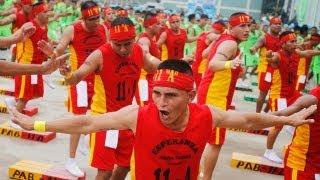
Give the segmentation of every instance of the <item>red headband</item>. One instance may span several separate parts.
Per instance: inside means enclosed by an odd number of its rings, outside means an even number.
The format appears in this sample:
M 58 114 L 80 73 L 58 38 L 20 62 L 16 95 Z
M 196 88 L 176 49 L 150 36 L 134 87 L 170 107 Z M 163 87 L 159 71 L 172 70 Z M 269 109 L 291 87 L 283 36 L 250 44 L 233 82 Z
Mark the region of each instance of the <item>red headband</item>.
M 171 23 L 176 21 L 180 21 L 180 16 L 176 15 L 173 15 L 169 17 L 169 22 Z
M 233 16 L 229 18 L 229 23 L 231 27 L 238 26 L 238 25 L 251 23 L 251 17 L 249 15 L 245 14 L 241 14 L 239 15 Z
M 125 10 L 120 10 L 117 12 L 117 16 L 122 17 L 128 17 L 128 12 Z
M 41 3 L 43 4 L 40 4 L 36 6 L 35 5 L 32 9 L 32 13 L 33 17 L 34 17 L 39 14 L 49 9 L 48 8 L 48 7 L 46 3 Z
M 134 26 L 130 26 L 125 24 L 121 24 L 121 25 L 114 26 L 110 28 L 109 33 L 110 31 L 110 40 L 121 41 L 127 40 L 130 39 L 134 39 L 136 36 L 135 32 L 135 28 Z
M 194 79 L 193 78 L 191 75 L 186 75 L 188 74 L 183 73 L 168 69 L 159 69 L 154 75 L 153 80 L 154 86 L 159 86 L 170 87 L 182 90 L 189 91 L 193 90 Z
M 82 16 L 85 20 L 86 19 L 93 17 L 101 15 L 100 14 L 100 10 L 98 6 L 94 6 L 89 8 L 88 8 L 81 11 Z
M 314 34 L 316 35 L 312 35 L 310 38 L 310 40 L 318 42 L 320 42 L 320 35 L 318 34 Z
M 281 37 L 280 40 L 281 44 L 285 43 L 292 40 L 296 40 L 296 36 L 295 33 L 290 33 L 286 35 Z
M 21 0 L 22 5 L 29 5 L 33 4 L 33 0 Z
M 276 17 L 275 17 L 271 19 L 270 20 L 270 25 L 275 24 L 281 24 L 282 22 L 280 18 Z
M 144 20 L 144 24 L 143 24 L 145 28 L 153 25 L 158 23 L 159 22 L 157 18 L 155 17 L 151 17 L 151 18 Z
M 214 29 L 218 31 L 222 34 L 225 30 L 225 27 L 220 23 L 213 23 L 212 25 L 212 29 Z

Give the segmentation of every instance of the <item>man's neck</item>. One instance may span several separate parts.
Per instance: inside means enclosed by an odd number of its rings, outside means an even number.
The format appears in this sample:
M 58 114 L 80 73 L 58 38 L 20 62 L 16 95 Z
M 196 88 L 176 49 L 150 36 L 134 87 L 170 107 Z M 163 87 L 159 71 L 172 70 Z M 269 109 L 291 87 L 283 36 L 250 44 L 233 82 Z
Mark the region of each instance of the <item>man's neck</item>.
M 273 36 L 277 36 L 275 37 L 279 36 L 279 33 L 275 33 L 271 31 L 268 32 Z

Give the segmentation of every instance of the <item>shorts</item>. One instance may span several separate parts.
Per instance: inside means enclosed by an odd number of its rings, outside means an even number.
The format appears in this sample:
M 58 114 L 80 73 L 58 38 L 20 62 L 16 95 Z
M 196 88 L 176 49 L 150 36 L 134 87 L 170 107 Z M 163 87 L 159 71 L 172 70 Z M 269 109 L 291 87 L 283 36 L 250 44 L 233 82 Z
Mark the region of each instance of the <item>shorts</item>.
M 297 90 L 294 94 L 287 98 L 275 98 L 277 99 L 270 98 L 269 101 L 269 105 L 271 112 L 279 111 L 284 109 L 293 104 L 301 95 Z M 282 129 L 283 126 L 276 126 L 276 129 Z
M 225 141 L 226 133 L 226 128 L 221 128 L 215 127 L 217 128 L 213 128 L 211 133 L 209 139 L 208 143 L 212 145 L 223 145 Z
M 92 101 L 92 97 L 94 93 L 94 90 L 93 83 L 86 81 L 81 81 L 76 85 L 68 86 L 68 112 L 70 112 L 74 114 L 85 114 L 90 107 L 90 105 Z
M 284 169 L 284 180 L 315 180 L 315 173 L 307 172 L 294 169 L 291 168 L 287 166 L 285 166 Z
M 43 80 L 42 75 L 23 75 L 19 76 L 15 76 L 15 98 L 20 99 L 27 101 L 33 99 L 41 97 L 43 97 L 44 91 L 43 84 Z
M 130 167 L 130 159 L 132 154 L 134 137 L 133 132 L 130 130 L 119 130 L 119 133 L 118 144 L 116 148 L 110 148 L 105 146 L 106 136 L 106 132 L 109 132 L 107 131 L 101 131 L 94 133 L 90 134 L 90 155 L 89 162 L 92 167 L 102 170 L 107 171 L 111 171 L 113 170 L 115 165 L 117 165 L 121 167 Z
M 270 79 L 270 83 L 269 81 L 266 81 L 267 72 L 259 72 L 258 75 L 258 87 L 260 91 L 267 92 L 269 91 L 271 84 L 271 76 Z M 269 77 L 267 77 L 267 80 L 268 80 Z M 268 73 L 270 73 L 269 71 Z

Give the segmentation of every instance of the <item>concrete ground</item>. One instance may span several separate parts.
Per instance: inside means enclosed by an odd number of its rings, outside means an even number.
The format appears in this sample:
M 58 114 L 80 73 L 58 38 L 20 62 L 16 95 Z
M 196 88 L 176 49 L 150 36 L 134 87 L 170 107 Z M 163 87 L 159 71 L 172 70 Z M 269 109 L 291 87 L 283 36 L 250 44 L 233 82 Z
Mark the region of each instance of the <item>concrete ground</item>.
M 69 136 L 64 134 L 57 134 L 57 138 L 47 143 L 42 143 L 3 136 L 0 136 L 0 179 L 6 179 L 9 166 L 20 160 L 30 160 L 48 163 L 59 164 L 63 165 L 68 156 L 68 152 Z M 271 175 L 267 174 L 231 168 L 230 166 L 231 156 L 232 152 L 237 152 L 261 156 L 264 152 L 267 137 L 259 135 L 254 135 L 245 133 L 228 131 L 227 135 L 227 139 L 220 155 L 218 163 L 214 173 L 213 179 L 218 180 L 235 178 L 239 180 L 275 180 L 282 179 L 282 176 Z M 32 101 L 30 104 L 36 105 L 39 109 L 39 114 L 35 116 L 36 119 L 49 121 L 63 116 L 68 115 L 64 103 L 67 95 L 65 86 L 61 86 L 56 83 L 56 89 L 51 89 L 45 85 L 45 94 L 44 98 Z M 234 101 L 237 110 L 242 111 L 255 111 L 255 103 L 249 102 L 245 102 L 242 97 L 246 94 L 253 94 L 257 95 L 256 87 L 254 87 L 254 92 L 252 93 L 236 91 Z M 87 157 L 78 152 L 78 157 L 77 157 L 80 167 L 86 171 L 87 175 L 87 179 L 94 179 L 95 174 L 95 170 L 87 166 Z M 281 135 L 275 145 L 278 154 L 282 154 L 283 146 L 287 144 L 290 140 L 285 132 L 281 132 Z M 13 88 L 13 80 L 11 80 L 0 78 L 0 88 Z M 0 123 L 6 122 L 11 118 L 6 114 L 0 114 Z M 62 77 L 56 72 L 52 76 L 54 82 Z M 5 96 L 0 95 L 0 103 L 2 103 L 5 97 Z M 254 75 L 252 79 L 257 78 Z

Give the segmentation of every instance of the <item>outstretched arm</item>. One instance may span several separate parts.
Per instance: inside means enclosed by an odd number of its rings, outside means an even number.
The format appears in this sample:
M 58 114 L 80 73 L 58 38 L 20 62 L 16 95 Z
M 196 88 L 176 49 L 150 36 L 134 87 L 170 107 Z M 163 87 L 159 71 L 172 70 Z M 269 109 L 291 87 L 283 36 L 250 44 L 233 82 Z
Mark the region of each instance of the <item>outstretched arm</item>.
M 117 111 L 99 115 L 88 115 L 74 116 L 66 118 L 63 118 L 51 121 L 45 122 L 45 131 L 51 132 L 55 132 L 71 134 L 75 133 L 80 134 L 85 134 L 104 130 L 117 129 L 132 129 L 135 133 L 136 126 L 136 122 L 138 114 L 138 109 L 139 107 L 135 105 L 131 105 L 123 108 Z M 12 109 L 13 117 L 12 121 L 17 124 L 24 129 L 29 130 L 34 130 L 35 121 L 30 117 L 19 113 L 16 109 Z
M 305 95 L 300 97 L 291 105 L 285 109 L 280 111 L 273 112 L 272 114 L 279 116 L 289 116 L 297 112 L 298 112 L 303 109 L 306 108 L 310 107 L 312 105 L 316 105 L 318 102 L 317 98 L 315 96 L 308 94 Z
M 19 75 L 38 74 L 49 74 L 53 72 L 57 69 L 59 65 L 65 63 L 66 59 L 68 58 L 68 54 L 66 54 L 59 57 L 49 60 L 42 64 L 22 64 L 11 62 L 4 61 L 0 61 L 0 75 Z
M 311 119 L 306 119 L 318 108 L 315 106 L 311 106 L 308 108 L 300 111 L 287 117 L 283 116 L 277 116 L 269 114 L 252 113 L 246 112 L 226 111 L 222 111 L 216 108 L 211 107 L 211 111 L 213 115 L 214 119 L 214 126 L 216 127 L 237 128 L 254 130 L 281 125 L 285 125 L 298 126 L 305 124 L 309 124 L 315 121 Z
M 261 36 L 263 37 L 260 37 L 258 41 L 257 41 L 255 45 L 250 48 L 250 52 L 251 54 L 255 54 L 260 48 L 264 46 L 265 42 L 265 36 Z

